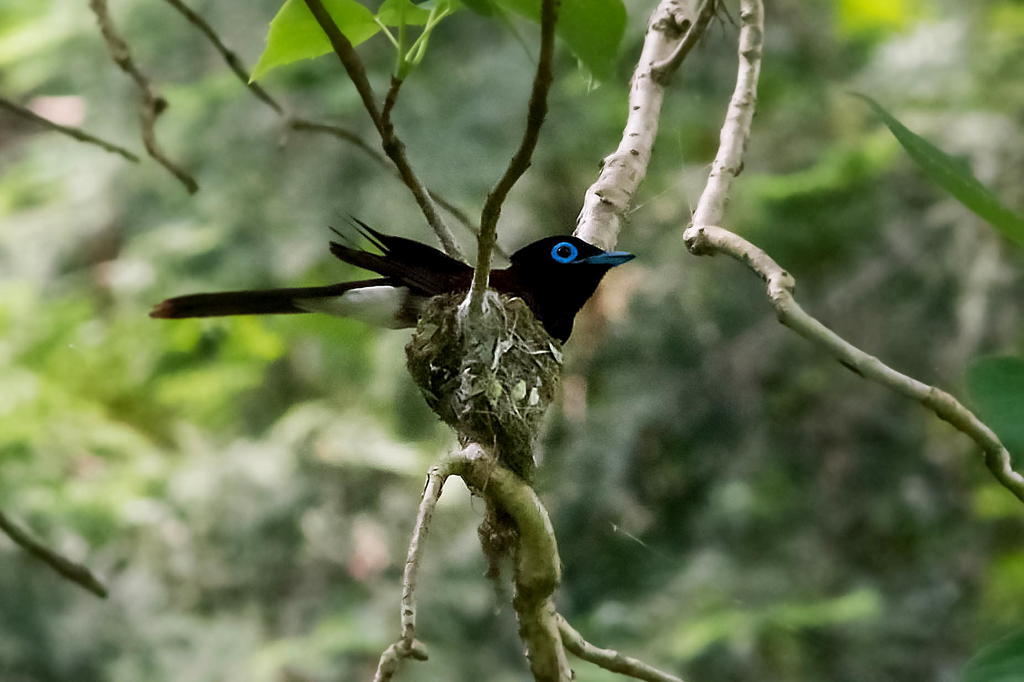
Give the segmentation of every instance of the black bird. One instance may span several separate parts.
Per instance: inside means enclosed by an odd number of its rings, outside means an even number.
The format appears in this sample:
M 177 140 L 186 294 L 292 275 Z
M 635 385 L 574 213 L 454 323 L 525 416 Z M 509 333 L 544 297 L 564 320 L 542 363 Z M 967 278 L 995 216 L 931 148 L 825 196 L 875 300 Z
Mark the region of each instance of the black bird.
M 381 233 L 360 222 L 362 234 L 382 252 L 378 254 L 331 242 L 330 251 L 340 260 L 379 274 L 380 278 L 335 284 L 327 286 L 194 294 L 167 299 L 154 307 L 149 316 L 156 318 L 180 318 L 256 314 L 284 314 L 320 312 L 359 319 L 379 326 L 398 328 L 415 326 L 422 306 L 431 297 L 442 294 L 469 291 L 473 273 L 472 267 L 420 242 Z M 490 272 L 490 286 L 499 293 L 522 298 L 551 336 L 565 342 L 571 334 L 575 315 L 592 295 L 608 270 L 632 259 L 634 254 L 623 252 L 607 252 L 573 236 L 552 236 L 531 243 L 512 254 L 510 267 Z

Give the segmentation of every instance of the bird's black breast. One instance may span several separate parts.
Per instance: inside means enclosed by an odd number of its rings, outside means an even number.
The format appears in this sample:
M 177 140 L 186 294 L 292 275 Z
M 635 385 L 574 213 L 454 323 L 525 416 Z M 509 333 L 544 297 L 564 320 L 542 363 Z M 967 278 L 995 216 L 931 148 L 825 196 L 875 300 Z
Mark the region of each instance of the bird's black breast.
M 522 298 L 551 336 L 563 342 L 567 341 L 572 332 L 575 316 L 594 292 L 600 280 L 599 276 L 580 268 L 566 276 L 547 273 L 542 270 L 530 272 L 519 266 L 492 272 L 491 285 L 499 293 Z

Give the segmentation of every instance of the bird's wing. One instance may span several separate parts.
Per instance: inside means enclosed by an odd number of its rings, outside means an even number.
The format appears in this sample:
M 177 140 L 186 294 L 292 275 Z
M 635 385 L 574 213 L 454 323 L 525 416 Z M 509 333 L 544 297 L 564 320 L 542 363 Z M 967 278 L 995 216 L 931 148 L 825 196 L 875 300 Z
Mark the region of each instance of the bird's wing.
M 360 231 L 382 254 L 377 254 L 354 248 L 335 242 L 330 243 L 331 253 L 341 260 L 392 279 L 427 295 L 434 295 L 453 291 L 468 283 L 468 277 L 473 270 L 470 266 L 430 246 L 410 239 L 384 234 L 353 218 L 358 223 Z

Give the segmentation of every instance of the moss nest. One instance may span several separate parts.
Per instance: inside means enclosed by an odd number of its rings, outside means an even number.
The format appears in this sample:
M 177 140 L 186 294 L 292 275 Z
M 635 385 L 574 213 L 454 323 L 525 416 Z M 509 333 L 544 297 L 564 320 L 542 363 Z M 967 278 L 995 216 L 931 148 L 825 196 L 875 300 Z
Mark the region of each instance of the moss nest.
M 550 336 L 523 301 L 489 292 L 485 315 L 469 332 L 458 309 L 465 296 L 456 294 L 433 297 L 425 306 L 414 334 L 406 348 L 408 368 L 430 407 L 465 440 L 492 447 L 501 463 L 528 481 L 532 480 L 535 467 L 533 455 L 536 435 L 548 406 L 555 396 L 562 362 L 561 344 Z

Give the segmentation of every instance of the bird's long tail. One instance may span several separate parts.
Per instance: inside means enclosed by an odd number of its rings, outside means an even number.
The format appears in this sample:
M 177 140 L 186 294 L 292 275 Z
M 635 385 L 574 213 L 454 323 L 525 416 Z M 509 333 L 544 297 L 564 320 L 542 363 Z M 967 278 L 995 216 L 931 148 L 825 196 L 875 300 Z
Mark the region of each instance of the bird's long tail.
M 168 299 L 154 306 L 149 315 L 154 318 L 183 318 L 262 314 L 293 314 L 317 311 L 316 301 L 328 302 L 353 289 L 386 284 L 388 280 L 377 279 L 355 282 L 349 282 L 319 287 L 306 287 L 192 294 Z

